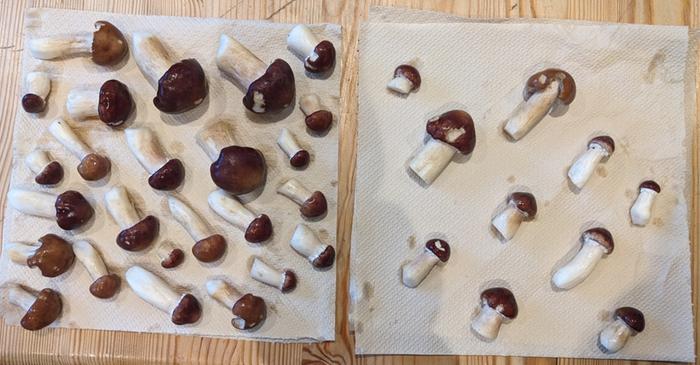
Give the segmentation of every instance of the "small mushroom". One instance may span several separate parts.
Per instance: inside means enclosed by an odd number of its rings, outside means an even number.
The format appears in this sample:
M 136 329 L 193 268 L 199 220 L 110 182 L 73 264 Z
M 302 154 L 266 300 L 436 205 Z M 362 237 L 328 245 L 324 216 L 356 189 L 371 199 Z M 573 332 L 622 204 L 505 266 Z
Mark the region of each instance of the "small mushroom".
M 439 175 L 452 159 L 454 155 L 458 152 L 464 155 L 470 154 L 474 149 L 476 140 L 473 120 L 467 112 L 460 110 L 451 110 L 431 119 L 427 122 L 426 129 L 427 133 L 432 137 L 410 163 L 409 168 L 423 181 L 427 184 L 431 184 Z
M 62 193 L 57 196 L 50 193 L 40 192 L 18 189 L 11 189 L 7 196 L 9 205 L 21 212 L 29 215 L 47 218 L 54 218 L 61 229 L 68 230 L 76 229 L 80 227 L 90 220 L 94 214 L 94 210 L 87 200 L 79 192 L 71 190 Z
M 651 180 L 643 181 L 639 186 L 639 192 L 638 196 L 630 210 L 630 216 L 633 224 L 639 226 L 646 226 L 650 220 L 652 210 L 656 196 L 661 190 L 659 184 Z
M 277 189 L 278 193 L 290 199 L 300 206 L 300 211 L 303 216 L 309 218 L 319 217 L 327 212 L 327 202 L 323 193 L 319 191 L 312 192 L 307 189 L 296 179 L 290 179 Z
M 421 77 L 419 71 L 415 67 L 405 64 L 401 64 L 395 70 L 392 80 L 387 84 L 387 88 L 392 91 L 405 95 L 419 88 L 421 84 Z
M 279 111 L 289 106 L 293 100 L 295 93 L 295 84 L 294 75 L 288 63 L 281 59 L 276 59 L 268 66 L 243 45 L 236 40 L 222 33 L 216 57 L 217 66 L 223 72 L 234 79 L 237 84 L 244 89 L 246 93 L 243 99 L 244 106 L 249 110 L 255 113 L 263 113 Z
M 282 150 L 289 158 L 290 165 L 296 168 L 302 168 L 308 165 L 310 158 L 309 152 L 305 149 L 301 148 L 295 138 L 287 128 L 282 128 L 282 129 L 278 138 L 277 143 Z
M 25 84 L 25 93 L 21 100 L 22 108 L 28 113 L 41 113 L 45 108 L 46 104 L 46 100 L 51 90 L 51 81 L 48 73 L 34 71 L 36 72 L 30 72 L 26 75 Z
M 128 193 L 123 186 L 115 186 L 105 194 L 105 201 L 107 210 L 121 229 L 116 239 L 117 245 L 123 249 L 129 251 L 140 251 L 150 246 L 157 236 L 159 231 L 159 222 L 156 217 L 149 215 L 140 220 L 138 213 L 133 205 Z
M 210 296 L 225 307 L 231 310 L 234 317 L 231 322 L 234 328 L 241 330 L 251 330 L 256 328 L 263 323 L 266 318 L 266 304 L 264 299 L 249 293 L 243 295 L 233 287 L 224 281 L 219 279 L 213 279 L 206 282 L 206 288 L 209 295 Z
M 154 34 L 137 32 L 132 35 L 133 49 L 134 58 L 141 71 L 153 87 L 157 89 L 157 93 L 153 100 L 153 104 L 161 111 L 165 113 L 181 113 L 191 109 L 201 104 L 208 94 L 208 85 L 206 77 L 202 68 L 198 61 L 194 59 L 186 59 L 176 62 L 172 54 L 169 53 L 159 39 Z
M 537 213 L 537 206 L 535 197 L 531 194 L 526 192 L 513 192 L 509 197 L 507 207 L 492 220 L 492 225 L 505 240 L 509 240 L 513 238 L 523 220 L 533 220 Z
M 524 102 L 520 103 L 519 105 L 504 125 L 504 132 L 512 139 L 517 141 L 524 136 L 551 111 L 555 104 L 569 105 L 573 102 L 576 92 L 576 86 L 574 80 L 570 74 L 560 69 L 546 69 L 533 75 L 527 80 L 524 92 Z
M 325 72 L 331 69 L 335 63 L 336 53 L 334 46 L 331 42 L 327 40 L 319 41 L 308 26 L 300 24 L 293 27 L 288 35 L 287 42 L 288 48 L 304 62 L 304 67 L 308 72 L 317 73 Z
M 405 286 L 411 288 L 417 287 L 427 276 L 431 271 L 434 266 L 441 262 L 445 263 L 449 260 L 451 252 L 450 246 L 446 241 L 439 239 L 431 239 L 426 242 L 424 249 L 420 254 L 411 261 L 402 267 L 402 281 Z
M 196 242 L 192 248 L 192 253 L 199 261 L 206 262 L 213 262 L 223 257 L 227 247 L 226 240 L 222 235 L 212 233 L 209 227 L 199 214 L 198 214 L 186 204 L 174 196 L 170 196 L 168 199 L 169 208 L 172 215 L 175 219 L 189 234 Z
M 20 324 L 24 329 L 32 331 L 39 330 L 53 323 L 60 315 L 62 311 L 62 302 L 59 293 L 51 289 L 47 288 L 42 289 L 36 296 L 17 284 L 8 284 L 7 291 L 9 303 L 13 304 L 21 308 L 26 312 L 20 321 Z
M 185 254 L 181 249 L 177 247 L 169 241 L 165 241 L 156 248 L 156 254 L 160 260 L 160 264 L 162 268 L 170 269 L 175 268 L 179 266 L 184 262 Z
M 317 94 L 306 94 L 300 98 L 299 103 L 300 108 L 306 117 L 305 118 L 305 123 L 307 128 L 317 133 L 323 133 L 331 127 L 333 119 L 333 114 L 322 105 L 320 98 Z
M 93 62 L 99 65 L 108 66 L 116 64 L 123 59 L 126 54 L 128 49 L 128 45 L 123 35 L 118 28 L 105 20 L 95 22 L 96 31 L 92 33 L 82 33 L 63 36 L 59 36 L 33 39 L 29 41 L 29 50 L 33 57 L 38 59 L 49 60 L 62 57 L 86 54 L 90 54 Z
M 502 323 L 509 322 L 517 317 L 518 313 L 518 305 L 512 292 L 506 288 L 498 287 L 486 289 L 482 292 L 480 297 L 481 303 L 480 311 L 477 317 L 474 318 L 471 324 L 471 328 L 480 336 L 487 341 L 493 341 L 498 335 Z
M 81 160 L 77 168 L 78 172 L 83 179 L 89 181 L 95 181 L 104 178 L 111 171 L 111 164 L 108 158 L 96 153 L 89 147 L 78 137 L 70 126 L 66 122 L 59 118 L 52 122 L 48 129 L 53 136 L 58 141 L 75 156 Z
M 587 230 L 581 236 L 582 245 L 580 250 L 572 260 L 555 272 L 552 279 L 552 283 L 558 288 L 566 290 L 573 288 L 582 282 L 588 277 L 602 257 L 611 254 L 614 248 L 614 241 L 610 232 L 603 228 L 598 227 Z
M 115 274 L 110 274 L 99 252 L 92 244 L 84 240 L 80 240 L 74 243 L 73 247 L 75 255 L 89 273 L 93 281 L 89 288 L 90 293 L 97 298 L 106 299 L 113 297 L 119 289 L 121 280 L 119 276 Z
M 129 116 L 133 108 L 133 102 L 128 87 L 124 84 L 117 80 L 112 79 L 103 83 L 99 89 L 94 86 L 87 86 L 72 89 L 68 94 L 66 102 L 66 109 L 73 120 L 82 121 L 97 117 L 103 122 L 111 127 L 116 127 L 121 125 Z
M 286 269 L 279 271 L 270 266 L 259 258 L 255 256 L 250 271 L 250 277 L 262 283 L 278 289 L 283 293 L 289 292 L 295 289 L 297 284 L 297 279 L 296 275 L 293 271 Z
M 290 241 L 290 246 L 299 254 L 306 258 L 315 268 L 320 269 L 327 268 L 333 265 L 335 258 L 335 249 L 331 246 L 324 243 L 318 238 L 314 231 L 306 225 L 302 223 L 297 225 L 296 229 Z
M 590 140 L 587 147 L 587 151 L 579 156 L 569 169 L 568 176 L 571 182 L 580 189 L 583 187 L 592 175 L 596 167 L 602 160 L 610 157 L 613 153 L 615 149 L 614 140 L 608 136 L 599 136 Z
M 167 191 L 175 189 L 181 185 L 185 176 L 185 171 L 184 166 L 179 159 L 169 158 L 151 129 L 143 127 L 144 128 L 129 128 L 125 130 L 126 141 L 132 153 L 148 173 L 151 174 L 148 180 L 148 184 L 154 189 Z
M 599 334 L 599 343 L 604 353 L 611 354 L 619 351 L 625 346 L 630 336 L 635 336 L 643 331 L 645 327 L 645 319 L 643 313 L 637 309 L 632 307 L 620 307 L 615 310 L 614 315 L 614 321 L 606 326 Z
M 125 276 L 127 283 L 137 296 L 158 309 L 170 315 L 171 320 L 174 324 L 179 325 L 191 324 L 197 322 L 201 316 L 202 312 L 200 303 L 193 295 L 188 293 L 182 294 L 177 293 L 172 287 L 161 278 L 139 266 L 132 266 L 126 271 Z
M 67 271 L 73 264 L 75 257 L 71 244 L 55 234 L 47 234 L 38 239 L 39 246 L 35 243 L 30 244 L 18 242 L 5 243 L 5 249 L 11 261 L 20 265 L 25 265 L 31 268 L 37 267 L 45 277 L 55 277 L 60 275 Z
M 44 185 L 54 185 L 59 183 L 63 179 L 64 173 L 62 165 L 57 160 L 52 160 L 47 152 L 42 150 L 34 150 L 25 157 L 25 163 L 34 174 L 36 174 L 34 179 L 37 184 Z
M 244 232 L 244 237 L 248 242 L 255 243 L 263 242 L 270 238 L 273 229 L 271 220 L 266 214 L 255 215 L 236 199 L 230 196 L 221 190 L 217 190 L 209 194 L 208 199 L 209 206 L 220 216 L 225 220 Z

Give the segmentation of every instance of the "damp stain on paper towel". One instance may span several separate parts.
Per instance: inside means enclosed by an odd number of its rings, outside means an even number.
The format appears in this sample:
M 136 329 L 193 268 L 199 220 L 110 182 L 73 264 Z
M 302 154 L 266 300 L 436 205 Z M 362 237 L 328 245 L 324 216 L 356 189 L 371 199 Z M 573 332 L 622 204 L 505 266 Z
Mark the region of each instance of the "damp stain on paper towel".
M 338 185 L 338 181 L 336 180 L 332 180 L 330 183 L 330 184 L 332 187 L 336 187 Z
M 507 180 L 508 183 L 514 183 L 516 181 L 516 177 L 513 175 L 512 175 L 508 177 Z
M 649 83 L 653 83 L 656 78 L 657 68 L 664 62 L 666 58 L 666 54 L 662 51 L 658 51 L 652 58 L 647 68 L 647 71 L 644 76 L 644 80 Z
M 607 177 L 607 169 L 603 166 L 598 166 L 596 169 L 596 174 L 599 176 L 603 177 Z
M 661 217 L 657 217 L 653 218 L 651 223 L 655 226 L 660 227 L 664 226 L 664 222 Z
M 364 282 L 362 288 L 363 298 L 368 299 L 369 299 L 373 296 L 373 292 L 374 290 L 372 285 L 368 282 Z
M 171 143 L 169 147 L 169 151 L 170 153 L 178 155 L 183 153 L 185 149 L 183 143 L 179 141 L 175 141 Z
M 625 192 L 625 197 L 630 198 L 630 199 L 634 198 L 635 194 L 631 189 L 626 189 Z
M 320 240 L 323 241 L 327 241 L 329 237 L 329 234 L 327 230 L 325 229 L 319 229 L 318 234 Z
M 416 239 L 415 235 L 410 235 L 407 240 L 408 247 L 411 249 L 415 248 L 416 246 Z

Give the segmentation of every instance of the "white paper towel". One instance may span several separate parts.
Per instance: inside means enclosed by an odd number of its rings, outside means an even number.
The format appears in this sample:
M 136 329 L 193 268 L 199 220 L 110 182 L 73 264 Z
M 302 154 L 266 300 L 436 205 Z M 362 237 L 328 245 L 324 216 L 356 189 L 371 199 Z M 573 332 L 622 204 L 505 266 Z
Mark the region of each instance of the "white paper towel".
M 407 24 L 365 23 L 360 38 L 358 167 L 352 253 L 352 314 L 358 354 L 487 354 L 693 361 L 694 354 L 688 226 L 691 126 L 695 122 L 694 61 L 688 61 L 688 28 L 597 24 L 478 24 Z M 407 161 L 423 145 L 426 119 L 451 108 L 464 108 L 474 117 L 477 137 L 476 150 L 466 161 L 453 161 L 429 188 L 419 186 L 407 173 Z M 570 72 L 577 82 L 577 97 L 565 115 L 546 118 L 518 143 L 506 142 L 498 127 L 522 99 L 523 84 L 529 75 L 546 67 L 560 67 Z M 602 261 L 584 283 L 567 292 L 553 292 L 550 281 L 553 268 L 578 251 L 580 233 L 595 223 L 609 228 L 617 241 L 614 253 Z M 478 308 L 480 291 L 490 286 L 506 286 L 513 290 L 521 310 L 517 319 L 501 328 L 500 336 L 492 343 L 479 342 L 468 328 Z M 490 219 L 514 189 L 529 189 L 537 198 L 540 209 L 536 221 L 523 223 L 514 239 L 503 245 L 490 231 Z M 604 355 L 596 346 L 597 335 L 618 306 L 635 306 L 645 312 L 647 328 L 616 355 Z M 571 192 L 566 181 L 566 170 L 591 137 L 605 132 L 617 140 L 617 151 L 596 173 L 580 193 Z M 417 289 L 407 289 L 400 283 L 400 266 L 418 254 L 429 237 L 447 238 L 452 247 L 452 257 L 444 267 L 436 268 Z M 653 223 L 644 228 L 630 226 L 628 211 L 636 196 L 638 183 L 647 178 L 657 179 L 663 189 L 656 202 Z M 413 61 L 424 79 L 419 92 L 401 98 L 384 88 L 397 64 Z M 459 22 L 460 18 L 391 10 L 370 15 L 370 21 Z
M 87 291 L 92 279 L 77 261 L 70 271 L 54 279 L 43 278 L 37 270 L 12 264 L 4 254 L 0 262 L 1 283 L 17 281 L 33 288 L 49 287 L 58 290 L 64 297 L 64 314 L 54 326 L 62 327 L 174 333 L 303 342 L 330 340 L 334 339 L 335 270 L 315 271 L 304 257 L 294 253 L 288 243 L 296 224 L 303 221 L 296 204 L 276 193 L 276 188 L 287 179 L 295 176 L 309 188 L 324 191 L 330 209 L 323 220 L 308 223 L 328 243 L 334 245 L 336 235 L 337 126 L 324 137 L 311 136 L 306 132 L 301 111 L 295 105 L 293 112 L 277 121 L 268 121 L 263 117 L 249 117 L 241 102 L 242 92 L 218 70 L 214 60 L 220 34 L 225 33 L 237 38 L 265 62 L 278 58 L 285 59 L 295 72 L 297 96 L 316 91 L 337 116 L 341 55 L 337 55 L 336 69 L 328 79 L 311 78 L 305 75 L 302 62 L 286 49 L 286 35 L 293 25 L 218 19 L 138 16 L 42 9 L 29 10 L 26 33 L 28 38 L 91 30 L 95 20 L 105 19 L 119 27 L 128 39 L 134 31 L 149 31 L 159 36 L 165 45 L 181 58 L 194 57 L 202 64 L 209 81 L 209 96 L 200 107 L 181 115 L 163 115 L 151 104 L 155 91 L 140 72 L 132 57 L 113 70 L 94 65 L 87 57 L 41 63 L 24 50 L 22 76 L 37 67 L 47 70 L 54 78 L 47 113 L 36 117 L 19 110 L 15 124 L 11 186 L 39 190 L 23 161 L 24 155 L 38 146 L 48 149 L 64 166 L 67 176 L 55 192 L 73 189 L 80 191 L 96 207 L 96 220 L 87 230 L 73 234 L 63 232 L 50 220 L 26 216 L 10 208 L 6 210 L 3 234 L 3 241 L 33 241 L 50 231 L 72 240 L 86 237 L 98 246 L 111 269 L 121 275 L 130 265 L 139 264 L 154 271 L 174 285 L 185 287 L 199 299 L 203 307 L 202 320 L 194 326 L 174 326 L 168 316 L 136 297 L 124 282 L 120 293 L 113 300 L 98 300 Z M 170 216 L 164 194 L 156 192 L 146 185 L 147 174 L 125 146 L 124 132 L 112 130 L 98 121 L 72 122 L 89 143 L 112 159 L 112 175 L 106 183 L 89 184 L 81 180 L 75 169 L 78 161 L 54 140 L 45 129 L 52 120 L 66 114 L 64 105 L 67 92 L 74 87 L 89 84 L 99 85 L 110 78 L 117 78 L 128 85 L 137 104 L 133 124 L 152 127 L 168 152 L 184 161 L 187 177 L 179 192 L 228 242 L 228 251 L 222 262 L 202 265 L 190 253 L 192 239 Z M 239 143 L 254 146 L 264 152 L 268 165 L 268 177 L 264 192 L 248 205 L 253 211 L 267 213 L 273 221 L 274 238 L 264 245 L 249 245 L 239 230 L 222 220 L 208 207 L 206 197 L 215 187 L 209 176 L 209 159 L 195 142 L 193 135 L 206 124 L 219 119 L 232 120 Z M 159 267 L 155 252 L 129 253 L 117 247 L 114 240 L 119 230 L 104 207 L 104 193 L 117 183 L 125 185 L 141 211 L 160 217 L 161 229 L 158 243 L 168 239 L 181 246 L 188 256 L 182 267 L 167 272 Z M 206 296 L 204 285 L 206 279 L 223 275 L 245 292 L 250 291 L 264 298 L 268 304 L 268 319 L 257 332 L 241 332 L 231 327 L 231 312 Z M 286 294 L 248 278 L 248 263 L 251 255 L 258 255 L 277 268 L 292 268 L 300 278 L 296 291 Z M 287 127 L 311 153 L 313 159 L 306 170 L 296 171 L 289 168 L 288 159 L 275 143 L 282 127 Z M 335 44 L 337 52 L 341 50 L 340 28 L 335 25 L 317 25 L 311 29 Z M 7 305 L 4 291 L 0 290 L 0 310 L 8 324 L 17 324 L 21 314 L 17 307 Z

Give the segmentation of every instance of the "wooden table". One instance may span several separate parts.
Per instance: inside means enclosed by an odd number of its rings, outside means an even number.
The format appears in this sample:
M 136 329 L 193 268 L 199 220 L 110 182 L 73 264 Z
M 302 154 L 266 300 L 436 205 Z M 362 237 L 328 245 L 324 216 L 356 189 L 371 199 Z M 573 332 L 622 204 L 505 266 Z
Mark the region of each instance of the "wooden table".
M 61 0 L 43 1 L 21 0 L 0 0 L 0 77 L 2 88 L 0 107 L 0 207 L 4 207 L 9 180 L 12 128 L 20 97 L 20 57 L 23 46 L 21 34 L 25 9 L 29 7 L 50 7 L 138 14 L 255 19 L 266 19 L 279 22 L 330 22 L 343 24 L 344 32 L 341 132 L 339 166 L 339 194 L 336 331 L 336 342 L 309 345 L 297 344 L 276 344 L 185 336 L 70 329 L 50 329 L 31 334 L 18 327 L 8 327 L 0 319 L 0 363 L 11 364 L 87 363 L 92 364 L 124 363 L 135 364 L 153 363 L 303 364 L 491 364 L 522 363 L 550 365 L 561 364 L 591 364 L 598 361 L 570 359 L 478 356 L 353 356 L 354 341 L 346 320 L 348 304 L 349 251 L 354 195 L 356 119 L 357 45 L 359 25 L 372 5 L 409 7 L 446 12 L 462 16 L 488 18 L 521 17 L 553 18 L 650 24 L 687 25 L 700 28 L 700 3 L 696 0 L 581 0 L 575 1 L 537 0 L 435 0 L 213 0 Z M 694 170 L 691 221 L 697 222 L 698 196 L 698 178 Z M 691 235 L 693 257 L 698 258 L 698 224 L 692 224 Z M 694 303 L 698 303 L 697 260 L 692 261 Z M 698 164 L 697 133 L 693 145 L 693 167 Z M 700 322 L 696 321 L 696 339 Z

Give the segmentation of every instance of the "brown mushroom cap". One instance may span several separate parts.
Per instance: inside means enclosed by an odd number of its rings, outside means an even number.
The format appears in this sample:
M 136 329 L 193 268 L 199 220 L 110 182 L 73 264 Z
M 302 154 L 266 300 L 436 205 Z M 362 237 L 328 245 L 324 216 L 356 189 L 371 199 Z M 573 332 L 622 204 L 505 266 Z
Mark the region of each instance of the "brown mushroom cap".
M 149 215 L 131 227 L 123 230 L 119 233 L 116 239 L 116 243 L 123 249 L 129 251 L 139 251 L 145 249 L 154 241 L 158 234 L 159 230 L 159 222 L 156 217 Z
M 250 84 L 246 93 L 243 99 L 243 103 L 246 108 L 255 113 L 275 112 L 285 108 L 291 104 L 295 94 L 295 84 L 294 75 L 289 65 L 285 60 L 277 59 L 271 63 L 264 74 L 259 78 Z M 262 94 L 262 105 L 263 111 L 258 111 L 254 110 L 256 93 Z
M 301 168 L 307 165 L 310 159 L 310 155 L 308 151 L 304 150 L 301 150 L 296 153 L 290 158 L 290 162 L 291 166 L 298 168 Z
M 643 313 L 637 309 L 632 307 L 620 307 L 615 310 L 614 315 L 616 319 L 618 318 L 625 322 L 631 329 L 637 333 L 644 331 L 645 325 L 645 319 Z
M 119 126 L 127 119 L 133 108 L 133 102 L 128 87 L 119 81 L 115 80 L 108 80 L 101 86 L 99 94 L 98 113 L 100 120 L 112 127 Z
M 609 156 L 613 154 L 615 149 L 615 145 L 614 141 L 611 137 L 607 136 L 597 136 L 590 140 L 588 144 L 588 148 L 592 148 L 594 145 L 598 146 L 604 150 L 607 154 Z
M 208 93 L 208 85 L 206 77 L 202 68 L 196 59 L 186 59 L 172 65 L 158 81 L 158 89 L 156 97 L 153 100 L 154 105 L 161 111 L 167 113 L 180 113 L 193 108 L 200 104 L 204 100 Z
M 419 71 L 414 67 L 410 65 L 402 64 L 397 67 L 394 72 L 394 77 L 401 77 L 406 79 L 410 81 L 412 85 L 411 90 L 414 90 L 420 87 L 421 83 L 421 77 Z
M 483 305 L 487 305 L 505 317 L 512 319 L 516 318 L 518 314 L 518 307 L 514 296 L 511 291 L 506 288 L 500 287 L 496 287 L 494 288 L 490 288 L 483 291 L 480 297 Z
M 241 330 L 248 330 L 256 327 L 266 319 L 266 303 L 262 298 L 249 294 L 245 294 L 233 305 L 232 312 L 235 317 L 234 317 L 231 322 L 234 328 Z
M 323 269 L 332 266 L 334 262 L 335 256 L 335 248 L 329 245 L 325 248 L 323 252 L 316 257 L 312 262 L 312 265 L 316 268 Z
M 101 277 L 94 281 L 90 286 L 89 290 L 92 295 L 98 298 L 105 299 L 111 298 L 119 289 L 121 280 L 120 277 L 115 274 L 109 274 Z
M 171 251 L 166 258 L 161 261 L 161 266 L 168 269 L 176 267 L 183 263 L 185 257 L 184 253 L 181 249 L 177 248 Z
M 192 248 L 192 253 L 199 261 L 206 262 L 212 262 L 221 258 L 225 253 L 227 246 L 225 238 L 219 234 L 215 234 L 198 241 Z
M 642 182 L 639 187 L 640 191 L 642 189 L 647 189 L 655 191 L 656 193 L 660 193 L 661 189 L 661 188 L 658 183 L 652 180 L 648 180 L 643 182 Z
M 73 264 L 75 256 L 71 245 L 59 236 L 52 234 L 48 234 L 38 239 L 41 244 L 39 248 L 35 250 L 34 254 L 26 259 L 28 267 L 38 267 L 44 277 L 55 277 L 67 271 Z
M 94 23 L 97 30 L 93 33 L 92 52 L 92 58 L 93 62 L 99 65 L 113 65 L 119 62 L 126 55 L 128 48 L 128 44 L 120 30 L 110 23 L 102 20 Z
M 547 69 L 534 74 L 527 80 L 524 98 L 526 101 L 535 93 L 540 92 L 550 85 L 553 80 L 557 80 L 560 82 L 558 98 L 560 102 L 566 105 L 570 104 L 574 99 L 576 95 L 576 86 L 573 77 L 568 73 L 560 69 Z
M 282 293 L 286 293 L 291 291 L 295 289 L 297 285 L 297 279 L 296 275 L 293 271 L 289 270 L 285 270 L 283 273 L 284 279 L 280 289 Z
M 35 301 L 20 321 L 21 326 L 26 329 L 32 331 L 41 329 L 49 325 L 55 321 L 61 313 L 62 309 L 62 302 L 59 293 L 49 288 L 44 288 L 39 293 Z
M 606 228 L 597 227 L 585 231 L 581 236 L 581 241 L 584 242 L 587 240 L 592 240 L 599 244 L 605 249 L 607 255 L 608 254 L 612 253 L 614 249 L 614 242 L 613 238 L 611 234 Z
M 332 123 L 333 117 L 332 113 L 327 110 L 319 110 L 305 117 L 305 122 L 306 126 L 311 130 L 315 132 L 320 133 L 325 131 L 329 129 Z
M 467 112 L 460 110 L 451 110 L 440 115 L 428 121 L 426 127 L 427 133 L 436 139 L 455 147 L 461 153 L 465 155 L 471 153 L 474 149 L 476 140 L 473 120 Z
M 108 174 L 111 168 L 111 164 L 109 159 L 95 153 L 90 153 L 83 158 L 77 168 L 78 172 L 82 178 L 88 181 L 93 181 L 100 180 Z
M 52 161 L 44 167 L 40 173 L 36 175 L 35 180 L 36 183 L 42 185 L 54 185 L 60 182 L 64 176 L 64 172 L 61 164 L 57 161 Z
M 336 54 L 334 46 L 331 42 L 327 40 L 323 40 L 314 48 L 314 52 L 318 56 L 316 61 L 311 61 L 308 56 L 305 60 L 304 65 L 306 70 L 313 73 L 318 73 L 325 72 L 331 69 L 335 62 Z
M 79 227 L 86 223 L 94 214 L 94 210 L 89 203 L 83 196 L 83 195 L 76 191 L 69 190 L 59 195 L 58 196 L 55 202 L 56 218 L 57 223 L 63 230 L 71 230 Z
M 531 193 L 523 192 L 515 192 L 510 195 L 509 199 L 509 203 L 514 205 L 525 217 L 530 219 L 534 218 L 537 213 L 537 205 L 535 197 Z
M 24 110 L 28 113 L 39 113 L 43 111 L 45 107 L 46 103 L 44 99 L 37 95 L 30 93 L 26 93 L 22 98 L 21 103 Z
M 327 212 L 327 202 L 325 197 L 323 193 L 319 191 L 314 191 L 311 195 L 302 205 L 300 208 L 300 211 L 303 216 L 311 218 L 320 216 Z
M 180 301 L 174 309 L 172 313 L 171 320 L 174 324 L 178 325 L 189 324 L 194 323 L 198 321 L 201 315 L 201 306 L 197 299 L 190 294 L 186 294 L 181 297 Z
M 425 245 L 425 249 L 431 252 L 443 262 L 447 262 L 449 260 L 451 252 L 450 245 L 446 241 L 439 239 L 432 239 L 427 241 Z
M 157 190 L 164 190 L 166 191 L 173 190 L 180 186 L 185 176 L 185 171 L 184 166 L 179 159 L 171 159 L 149 177 L 148 182 L 151 187 Z
M 237 195 L 248 193 L 264 185 L 266 176 L 266 164 L 265 159 L 262 153 L 256 149 L 248 147 L 234 146 L 229 146 L 221 150 L 218 159 L 211 164 L 210 169 L 210 174 L 213 181 L 217 186 L 230 193 Z
M 272 223 L 268 216 L 263 214 L 256 218 L 250 223 L 245 232 L 244 236 L 247 241 L 253 243 L 257 243 L 262 242 L 268 239 L 272 234 Z

